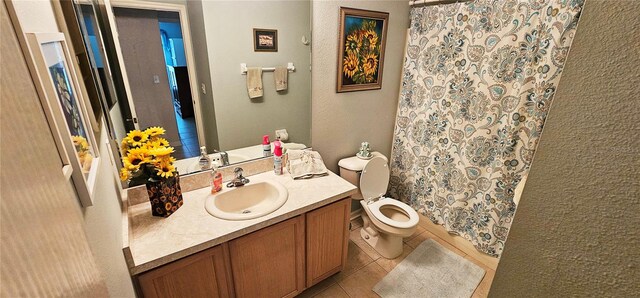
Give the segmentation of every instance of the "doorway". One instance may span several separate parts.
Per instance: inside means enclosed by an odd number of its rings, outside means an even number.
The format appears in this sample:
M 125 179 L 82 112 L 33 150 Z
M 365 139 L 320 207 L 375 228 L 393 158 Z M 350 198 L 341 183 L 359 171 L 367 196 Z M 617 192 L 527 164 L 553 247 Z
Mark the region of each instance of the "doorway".
M 122 4 L 114 2 L 113 13 L 120 51 L 121 65 L 126 65 L 123 69 L 126 74 L 125 81 L 130 109 L 136 129 L 145 129 L 152 126 L 162 126 L 166 131 L 165 137 L 175 149 L 173 156 L 178 159 L 199 156 L 199 146 L 204 143 L 200 120 L 198 91 L 195 87 L 195 71 L 193 67 L 193 57 L 186 19 L 185 7 L 179 5 L 161 4 L 157 7 L 149 7 L 150 3 L 127 2 Z
M 169 81 L 169 85 L 179 137 L 182 144 L 182 153 L 185 158 L 191 157 L 199 155 L 199 147 L 198 140 L 191 89 L 189 85 L 189 72 L 187 67 L 185 50 L 182 32 L 180 23 L 179 14 L 174 12 L 158 12 L 159 29 L 162 45 L 165 65 Z

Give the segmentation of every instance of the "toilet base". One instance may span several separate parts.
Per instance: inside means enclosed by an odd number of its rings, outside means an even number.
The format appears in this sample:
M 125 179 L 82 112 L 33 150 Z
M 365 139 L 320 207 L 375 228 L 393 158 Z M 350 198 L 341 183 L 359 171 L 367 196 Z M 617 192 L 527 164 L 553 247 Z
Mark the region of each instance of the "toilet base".
M 403 251 L 403 237 L 379 232 L 375 228 L 366 214 L 362 214 L 363 226 L 360 233 L 362 238 L 377 252 L 383 257 L 387 259 L 393 259 L 401 255 Z

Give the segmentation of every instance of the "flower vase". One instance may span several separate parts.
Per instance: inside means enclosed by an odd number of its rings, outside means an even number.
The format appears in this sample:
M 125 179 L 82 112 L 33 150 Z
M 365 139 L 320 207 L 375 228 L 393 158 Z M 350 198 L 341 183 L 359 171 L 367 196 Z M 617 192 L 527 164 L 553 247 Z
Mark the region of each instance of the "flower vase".
M 183 205 L 183 200 L 177 172 L 175 176 L 158 180 L 159 179 L 149 178 L 146 185 L 148 196 L 151 204 L 153 216 L 167 217 L 174 213 L 179 208 Z
M 133 187 L 146 184 L 149 180 L 150 179 L 148 175 L 146 175 L 143 173 L 141 173 L 136 176 L 132 176 L 128 183 L 128 187 Z

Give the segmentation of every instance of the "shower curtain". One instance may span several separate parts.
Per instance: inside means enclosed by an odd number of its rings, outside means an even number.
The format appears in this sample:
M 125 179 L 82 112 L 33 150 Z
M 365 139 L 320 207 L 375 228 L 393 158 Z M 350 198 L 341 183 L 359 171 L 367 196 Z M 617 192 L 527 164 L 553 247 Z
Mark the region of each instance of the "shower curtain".
M 478 0 L 471 2 L 411 8 L 411 19 L 392 149 L 390 195 L 406 202 L 436 223 L 442 225 L 451 233 L 460 235 L 471 241 L 478 250 L 496 257 L 501 254 L 515 212 L 514 191 L 519 182 L 526 176 L 566 59 L 584 0 Z

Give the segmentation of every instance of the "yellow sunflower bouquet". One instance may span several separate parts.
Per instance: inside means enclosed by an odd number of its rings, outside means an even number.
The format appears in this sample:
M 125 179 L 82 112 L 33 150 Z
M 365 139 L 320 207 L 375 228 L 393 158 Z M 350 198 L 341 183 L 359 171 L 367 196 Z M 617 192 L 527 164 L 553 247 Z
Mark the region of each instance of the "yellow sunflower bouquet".
M 160 180 L 172 177 L 176 175 L 176 169 L 174 165 L 175 159 L 171 155 L 174 151 L 167 140 L 161 136 L 165 134 L 165 129 L 158 127 L 150 127 L 143 131 L 137 130 L 130 131 L 126 137 L 122 140 L 120 149 L 122 156 L 122 161 L 124 166 L 121 170 L 120 177 L 122 181 L 130 181 L 133 177 L 150 178 L 156 180 Z
M 354 28 L 347 34 L 344 46 L 343 71 L 345 77 L 358 84 L 367 83 L 371 83 L 375 81 L 379 63 L 381 40 L 375 29 L 377 23 L 373 20 L 369 21 L 364 20 L 360 26 Z

